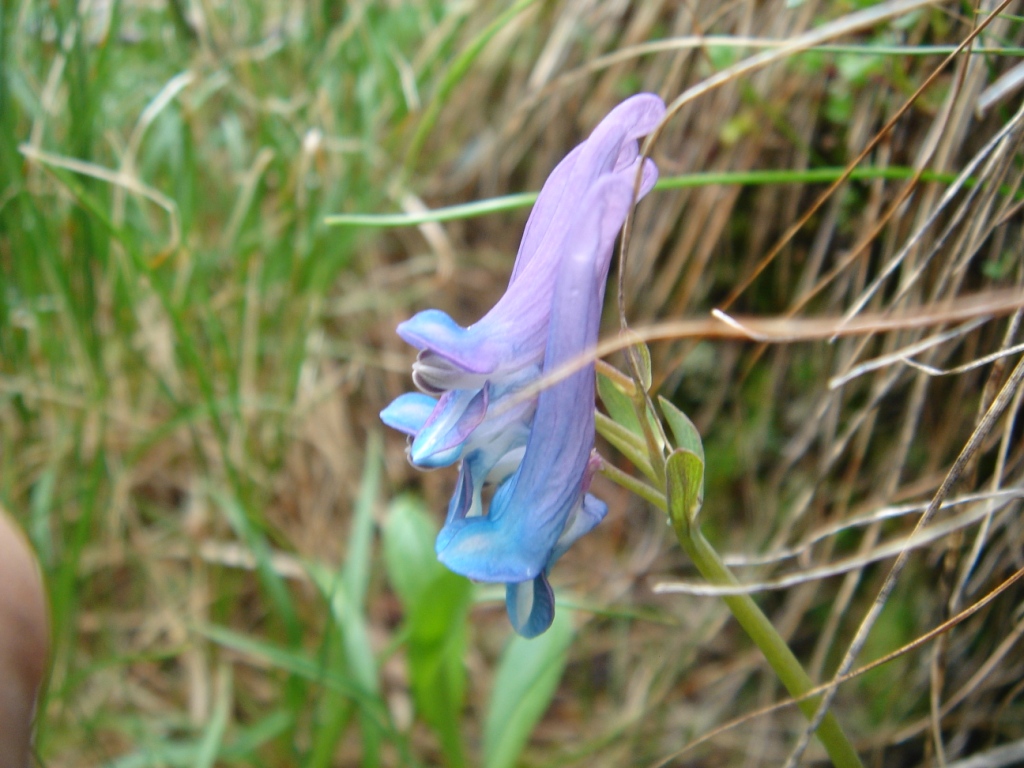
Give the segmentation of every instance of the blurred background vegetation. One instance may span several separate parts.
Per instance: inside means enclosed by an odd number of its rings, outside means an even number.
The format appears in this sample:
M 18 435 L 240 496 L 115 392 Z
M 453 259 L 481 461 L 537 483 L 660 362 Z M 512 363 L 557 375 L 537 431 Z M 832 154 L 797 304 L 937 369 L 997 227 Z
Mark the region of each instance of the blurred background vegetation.
M 550 169 L 622 97 L 646 89 L 669 99 L 759 51 L 871 5 L 857 0 L 429 2 L 4 0 L 0 11 L 0 504 L 24 526 L 40 556 L 50 592 L 55 641 L 51 675 L 39 711 L 38 755 L 45 766 L 264 766 L 781 764 L 804 724 L 793 706 L 757 716 L 676 754 L 719 726 L 786 697 L 716 597 L 654 593 L 655 584 L 695 578 L 660 514 L 606 482 L 596 490 L 612 507 L 608 520 L 567 555 L 555 575 L 561 608 L 553 630 L 534 642 L 511 639 L 499 591 L 446 573 L 431 552 L 455 473 L 418 474 L 406 464 L 402 436 L 384 433 L 376 412 L 409 384 L 410 351 L 392 333 L 396 322 L 429 305 L 472 323 L 504 290 L 527 208 L 406 227 L 328 226 L 329 214 L 418 211 L 539 188 Z M 966 445 L 975 444 L 928 538 L 918 541 L 859 660 L 865 662 L 903 646 L 981 599 L 1022 566 L 1022 439 L 1019 311 L 943 320 L 940 309 L 959 297 L 1024 291 L 1021 228 L 1020 2 L 923 6 L 722 84 L 676 113 L 652 151 L 667 182 L 639 206 L 623 280 L 632 324 L 701 316 L 717 305 L 744 315 L 836 318 L 852 311 L 940 314 L 929 325 L 782 346 L 696 336 L 652 345 L 660 392 L 688 411 L 705 435 L 708 467 L 704 528 L 751 582 L 796 574 L 796 584 L 758 598 L 817 680 L 830 676 L 919 516 Z M 949 631 L 841 687 L 834 710 L 871 766 L 940 765 L 983 752 L 994 766 L 1024 743 L 1024 591 L 1015 585 Z M 877 138 L 853 177 L 815 206 L 831 180 Z M 966 52 L 942 62 L 981 22 L 991 22 Z M 840 576 L 798 578 L 834 562 Z M 757 557 L 797 547 L 795 560 Z

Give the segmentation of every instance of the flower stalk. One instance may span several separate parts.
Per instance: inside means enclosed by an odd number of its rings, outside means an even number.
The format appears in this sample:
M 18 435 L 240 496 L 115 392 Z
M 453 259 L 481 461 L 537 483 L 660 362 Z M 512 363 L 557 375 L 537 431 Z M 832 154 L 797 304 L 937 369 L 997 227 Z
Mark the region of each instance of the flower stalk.
M 798 700 L 797 705 L 808 718 L 813 718 L 821 696 L 799 699 L 814 688 L 814 684 L 786 642 L 750 596 L 751 595 L 723 595 L 724 601 L 739 624 L 762 652 L 769 664 L 791 696 Z M 678 541 L 705 579 L 716 585 L 737 585 L 738 581 L 697 527 L 693 526 L 684 532 L 674 525 Z M 834 714 L 828 713 L 816 732 L 835 768 L 863 768 L 861 761 Z
M 650 502 L 668 514 L 680 545 L 706 580 L 711 584 L 723 586 L 736 586 L 739 582 L 704 536 L 696 522 L 697 507 L 683 510 L 673 497 L 673 473 L 670 467 L 667 473 L 667 495 L 603 461 L 600 473 L 608 479 Z M 750 595 L 723 595 L 723 600 L 739 624 L 758 647 L 790 695 L 797 700 L 797 705 L 810 720 L 815 714 L 821 696 L 800 699 L 814 688 L 814 684 L 788 645 Z M 858 755 L 833 713 L 828 713 L 815 733 L 836 768 L 864 768 Z M 693 498 L 697 498 L 697 489 L 693 488 Z M 693 484 L 702 483 L 702 477 Z

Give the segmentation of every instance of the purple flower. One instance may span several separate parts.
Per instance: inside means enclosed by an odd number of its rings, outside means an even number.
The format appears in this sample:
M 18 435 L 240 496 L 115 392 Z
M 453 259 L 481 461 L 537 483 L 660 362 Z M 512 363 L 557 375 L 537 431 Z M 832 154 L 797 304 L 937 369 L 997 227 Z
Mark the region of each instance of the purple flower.
M 591 457 L 594 441 L 594 372 L 592 363 L 545 390 L 534 400 L 520 401 L 517 395 L 523 388 L 596 344 L 605 286 L 615 239 L 630 209 L 639 156 L 637 139 L 653 129 L 665 112 L 662 100 L 651 94 L 638 94 L 619 105 L 556 167 L 545 184 L 528 221 L 507 291 L 489 313 L 465 329 L 440 310 L 425 310 L 399 326 L 398 334 L 421 351 L 413 368 L 414 383 L 427 394 L 405 394 L 380 414 L 387 424 L 411 436 L 410 460 L 424 469 L 461 461 L 459 479 L 436 545 L 439 559 L 454 571 L 480 581 L 506 583 L 508 614 L 516 631 L 530 638 L 546 630 L 554 616 L 554 600 L 545 574 L 574 541 L 589 531 L 605 516 L 606 505 L 586 493 L 596 466 Z M 642 165 L 641 197 L 653 186 L 658 171 L 649 159 Z M 498 485 L 487 512 L 482 507 L 481 490 L 487 481 Z

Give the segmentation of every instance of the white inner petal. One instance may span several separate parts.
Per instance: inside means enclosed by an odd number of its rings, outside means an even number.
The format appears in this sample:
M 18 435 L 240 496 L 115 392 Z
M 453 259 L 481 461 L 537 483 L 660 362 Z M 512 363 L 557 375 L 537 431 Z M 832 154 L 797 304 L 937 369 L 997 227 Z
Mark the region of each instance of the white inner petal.
M 527 581 L 516 585 L 516 589 L 515 608 L 518 619 L 517 623 L 520 627 L 525 624 L 531 614 L 534 598 L 534 586 L 532 581 Z

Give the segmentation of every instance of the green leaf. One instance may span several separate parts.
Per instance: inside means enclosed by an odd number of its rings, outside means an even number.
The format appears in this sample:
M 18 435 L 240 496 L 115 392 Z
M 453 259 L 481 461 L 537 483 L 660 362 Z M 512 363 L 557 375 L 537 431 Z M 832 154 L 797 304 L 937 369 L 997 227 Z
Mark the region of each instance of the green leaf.
M 473 585 L 467 579 L 443 569 L 421 593 L 422 598 L 409 614 L 407 622 L 409 630 L 408 659 L 412 692 L 417 709 L 437 734 L 447 758 L 446 764 L 455 767 L 465 765 L 460 726 L 465 698 L 466 672 L 463 661 L 466 645 L 467 617 L 472 600 Z
M 600 373 L 597 377 L 597 386 L 598 394 L 611 419 L 635 434 L 642 436 L 643 432 L 631 397 L 622 390 L 618 385 L 605 375 Z
M 243 656 L 259 659 L 260 664 L 268 664 L 273 667 L 344 693 L 354 700 L 370 704 L 364 693 L 346 676 L 324 675 L 320 665 L 303 652 L 284 648 L 276 645 L 224 627 L 215 625 L 199 625 L 194 629 L 212 642 L 222 647 L 230 649 Z
M 627 350 L 627 354 L 631 355 L 635 354 L 637 358 L 637 366 L 641 378 L 640 382 L 645 392 L 649 392 L 653 384 L 653 380 L 651 356 L 649 348 L 645 342 L 638 340 Z
M 325 651 L 322 674 L 345 670 L 367 701 L 380 702 L 380 686 L 377 661 L 370 639 L 365 607 L 370 575 L 373 535 L 373 510 L 379 490 L 382 461 L 382 440 L 375 433 L 370 439 L 348 539 L 346 557 L 341 571 L 337 572 L 316 563 L 307 565 L 308 571 L 328 602 L 331 617 L 340 640 L 338 645 L 329 644 Z M 325 696 L 317 712 L 319 724 L 310 763 L 314 766 L 325 764 L 342 734 L 350 712 L 340 696 Z M 359 715 L 363 745 L 364 764 L 371 765 L 378 763 L 379 745 L 384 732 L 374 711 L 360 702 Z
M 223 744 L 225 734 L 229 720 L 233 697 L 232 693 L 233 689 L 231 666 L 223 662 L 218 671 L 215 689 L 215 702 L 212 714 L 201 741 L 194 764 L 198 768 L 213 768 Z
M 606 375 L 599 368 L 597 380 L 598 393 L 613 422 L 617 423 L 627 432 L 638 436 L 637 447 L 649 455 L 644 464 L 651 467 L 655 462 L 660 466 L 664 447 L 661 427 L 644 394 L 639 392 L 637 401 L 623 388 L 623 384 Z M 645 431 L 641 423 L 639 413 L 643 412 L 647 417 L 649 430 Z M 642 352 L 640 363 L 643 373 L 645 359 L 649 362 L 649 351 L 644 359 Z M 613 442 L 623 453 L 636 462 L 622 447 Z M 620 373 L 625 380 L 625 375 Z
M 704 472 L 704 462 L 698 455 L 688 450 L 680 448 L 673 451 L 666 462 L 667 497 L 670 517 L 673 525 L 678 531 L 687 530 L 694 525 L 703 500 Z
M 379 490 L 383 456 L 383 443 L 379 433 L 373 432 L 370 437 L 365 457 L 364 468 L 360 484 L 360 492 L 356 501 L 342 574 L 343 582 L 349 597 L 360 611 L 365 604 L 370 572 L 373 531 L 373 510 Z
M 437 528 L 420 499 L 407 493 L 394 499 L 389 506 L 382 533 L 384 562 L 389 582 L 407 611 L 420 602 L 421 596 L 428 584 L 446 569 L 437 561 L 434 546 Z
M 382 463 L 382 443 L 379 434 L 370 435 L 360 487 L 349 532 L 346 556 L 341 570 L 337 572 L 314 563 L 307 568 L 327 600 L 340 643 L 329 640 L 323 656 L 325 673 L 338 669 L 346 670 L 370 700 L 379 700 L 380 686 L 377 661 L 370 639 L 365 607 L 370 579 L 373 543 L 374 518 L 373 513 L 379 492 Z M 329 694 L 322 698 L 317 713 L 318 728 L 315 733 L 310 766 L 328 765 L 349 718 L 350 709 L 342 696 Z M 359 715 L 363 745 L 364 766 L 378 764 L 383 731 L 374 715 L 364 707 L 359 707 Z
M 510 768 L 515 764 L 533 729 L 549 706 L 558 685 L 566 663 L 567 651 L 573 636 L 573 626 L 568 612 L 563 608 L 556 614 L 553 624 L 544 634 L 530 640 L 515 635 L 502 654 L 486 718 L 484 730 L 484 768 Z
M 676 447 L 684 449 L 697 455 L 703 464 L 705 457 L 701 438 L 697 429 L 690 419 L 680 410 L 668 400 L 659 396 L 659 404 L 673 434 L 676 443 Z
M 629 431 L 619 423 L 595 410 L 595 425 L 597 432 L 629 460 L 646 476 L 660 486 L 661 482 L 651 465 L 646 442 L 643 436 Z
M 434 730 L 440 741 L 449 765 L 460 766 L 465 764 L 460 728 L 465 697 L 466 674 L 463 660 L 466 643 L 466 620 L 472 599 L 473 585 L 467 580 L 448 571 L 437 561 L 434 549 L 436 526 L 419 499 L 408 494 L 398 498 L 390 505 L 383 535 L 384 558 L 389 580 L 406 611 L 407 655 L 412 692 L 417 711 Z

